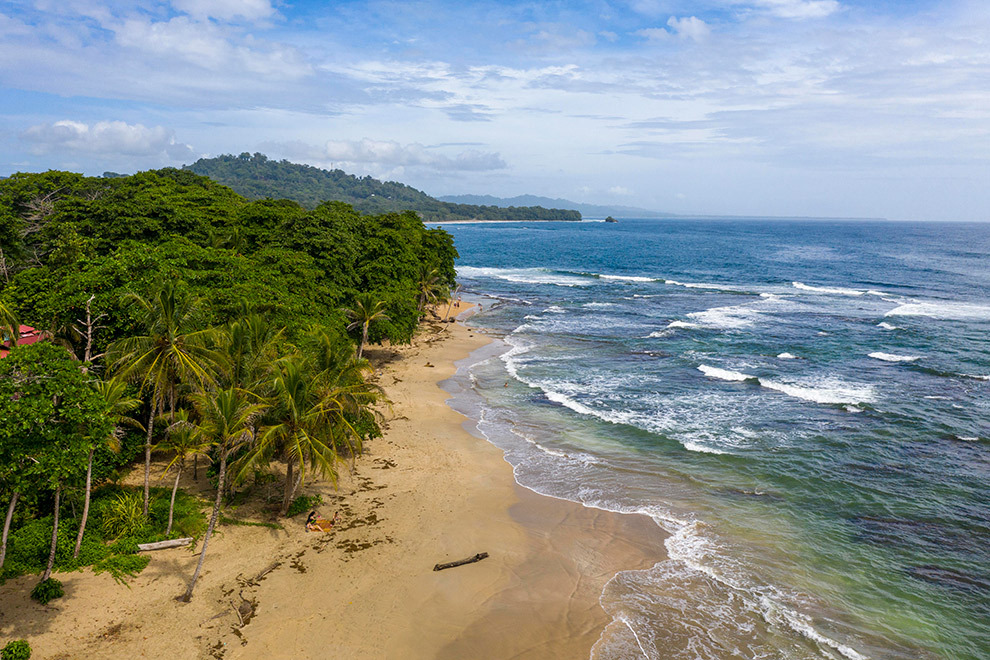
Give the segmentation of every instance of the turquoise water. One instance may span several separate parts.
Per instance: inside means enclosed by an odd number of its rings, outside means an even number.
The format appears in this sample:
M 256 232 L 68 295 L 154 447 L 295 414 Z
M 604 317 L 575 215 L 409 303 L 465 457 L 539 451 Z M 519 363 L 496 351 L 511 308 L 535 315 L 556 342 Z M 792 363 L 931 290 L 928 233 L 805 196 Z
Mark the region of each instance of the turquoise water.
M 990 225 L 772 221 L 753 219 L 448 225 L 459 251 L 458 276 L 466 291 L 484 298 L 485 310 L 471 321 L 503 338 L 497 349 L 461 375 L 467 390 L 453 404 L 474 417 L 485 436 L 504 449 L 519 482 L 537 491 L 609 510 L 646 513 L 668 532 L 666 560 L 646 571 L 621 572 L 606 587 L 601 602 L 613 619 L 594 652 L 596 658 L 936 658 L 978 660 L 990 655 Z

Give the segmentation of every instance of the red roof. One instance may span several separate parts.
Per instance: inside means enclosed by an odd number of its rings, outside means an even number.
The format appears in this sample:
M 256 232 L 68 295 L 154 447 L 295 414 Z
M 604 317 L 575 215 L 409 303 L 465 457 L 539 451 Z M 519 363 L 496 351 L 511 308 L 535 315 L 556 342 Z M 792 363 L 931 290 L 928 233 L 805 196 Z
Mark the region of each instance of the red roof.
M 32 327 L 24 325 L 19 325 L 20 338 L 17 341 L 17 345 L 27 345 L 35 343 L 45 338 L 44 333 Z M 10 351 L 10 340 L 6 339 L 0 346 L 0 358 L 4 358 Z

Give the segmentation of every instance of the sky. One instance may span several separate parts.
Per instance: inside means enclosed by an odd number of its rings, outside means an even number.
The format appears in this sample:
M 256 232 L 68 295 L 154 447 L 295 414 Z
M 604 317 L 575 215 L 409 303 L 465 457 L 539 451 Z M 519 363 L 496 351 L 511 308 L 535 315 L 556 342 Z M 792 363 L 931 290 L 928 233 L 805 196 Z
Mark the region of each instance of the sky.
M 435 196 L 450 194 L 538 195 L 688 214 L 871 217 L 905 220 L 990 221 L 990 0 L 594 0 L 570 2 L 193 0 L 101 2 L 93 0 L 0 0 L 0 177 L 18 171 L 71 170 L 93 175 L 186 165 L 201 157 L 248 152 L 406 183 Z

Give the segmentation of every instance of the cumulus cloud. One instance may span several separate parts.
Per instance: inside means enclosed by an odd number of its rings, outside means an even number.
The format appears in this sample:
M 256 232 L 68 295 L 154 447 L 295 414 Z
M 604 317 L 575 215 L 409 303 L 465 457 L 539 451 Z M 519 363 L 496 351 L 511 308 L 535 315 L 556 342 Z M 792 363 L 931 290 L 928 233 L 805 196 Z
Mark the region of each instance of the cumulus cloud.
M 649 28 L 638 30 L 636 34 L 650 41 L 662 41 L 670 38 L 675 35 L 684 39 L 690 39 L 696 41 L 701 41 L 707 38 L 711 31 L 708 24 L 694 16 L 681 18 L 671 16 L 667 22 L 670 30 L 663 28 Z
M 268 18 L 274 15 L 275 11 L 268 0 L 172 0 L 171 4 L 177 10 L 199 19 L 211 18 L 221 20 L 231 20 L 239 18 L 251 21 L 255 21 Z
M 682 18 L 672 16 L 667 20 L 667 25 L 677 34 L 682 37 L 700 41 L 706 38 L 710 33 L 710 27 L 702 20 L 694 16 Z
M 173 130 L 161 126 L 147 127 L 141 124 L 130 124 L 120 121 L 103 121 L 90 124 L 68 120 L 62 120 L 57 122 L 31 126 L 20 137 L 32 145 L 32 150 L 37 154 L 68 151 L 81 154 L 150 157 L 166 156 L 170 160 L 181 160 L 193 155 L 192 147 L 177 141 Z

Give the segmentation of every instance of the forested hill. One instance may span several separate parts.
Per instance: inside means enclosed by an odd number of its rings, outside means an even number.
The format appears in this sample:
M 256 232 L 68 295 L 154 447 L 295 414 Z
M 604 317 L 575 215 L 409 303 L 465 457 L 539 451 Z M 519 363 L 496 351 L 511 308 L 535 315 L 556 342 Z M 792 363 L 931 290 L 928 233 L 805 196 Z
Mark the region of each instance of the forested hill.
M 409 210 L 415 211 L 426 221 L 475 220 L 535 220 L 576 221 L 581 219 L 580 211 L 531 207 L 503 207 L 462 204 L 440 201 L 412 187 L 396 182 L 383 182 L 369 176 L 357 177 L 339 170 L 324 170 L 312 166 L 268 159 L 265 155 L 243 153 L 238 156 L 224 155 L 208 159 L 202 159 L 183 168 L 207 177 L 230 188 L 249 199 L 290 199 L 307 208 L 314 208 L 324 201 L 344 201 L 360 212 L 371 214 Z

